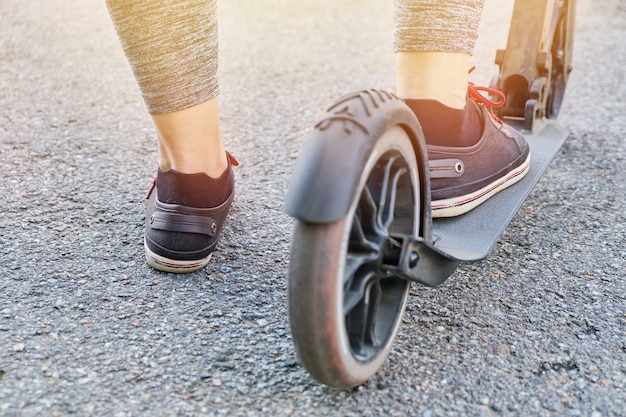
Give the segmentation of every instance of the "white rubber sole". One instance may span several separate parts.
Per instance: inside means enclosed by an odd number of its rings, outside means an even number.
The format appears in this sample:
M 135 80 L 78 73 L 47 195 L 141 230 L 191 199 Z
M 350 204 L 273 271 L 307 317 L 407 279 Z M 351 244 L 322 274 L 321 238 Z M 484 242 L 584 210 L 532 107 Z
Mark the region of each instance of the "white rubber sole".
M 199 260 L 187 261 L 174 260 L 160 256 L 151 251 L 144 242 L 146 261 L 149 266 L 160 271 L 174 273 L 188 273 L 200 270 L 208 264 L 211 258 L 212 254 L 210 254 L 206 257 Z
M 522 179 L 528 171 L 530 166 L 530 153 L 525 162 L 515 169 L 511 171 L 505 176 L 495 181 L 483 188 L 473 193 L 453 198 L 435 201 L 431 202 L 432 218 L 455 217 L 466 213 L 480 205 L 499 192 L 513 185 Z

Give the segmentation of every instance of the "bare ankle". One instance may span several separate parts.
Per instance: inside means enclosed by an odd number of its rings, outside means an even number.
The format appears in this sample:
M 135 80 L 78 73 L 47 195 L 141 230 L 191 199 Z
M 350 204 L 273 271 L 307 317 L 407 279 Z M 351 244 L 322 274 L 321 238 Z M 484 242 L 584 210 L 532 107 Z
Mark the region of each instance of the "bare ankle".
M 427 99 L 436 100 L 451 108 L 461 109 L 465 106 L 467 89 L 470 55 L 463 53 L 435 52 L 412 51 L 410 52 L 400 52 L 396 54 L 397 88 L 398 96 L 404 99 Z
M 224 148 L 220 138 L 218 102 L 216 97 L 204 103 L 172 113 L 151 115 L 157 132 L 159 153 L 159 165 L 162 170 L 173 169 L 179 172 L 188 174 L 197 173 L 205 173 L 211 177 L 217 178 L 225 171 L 228 165 Z

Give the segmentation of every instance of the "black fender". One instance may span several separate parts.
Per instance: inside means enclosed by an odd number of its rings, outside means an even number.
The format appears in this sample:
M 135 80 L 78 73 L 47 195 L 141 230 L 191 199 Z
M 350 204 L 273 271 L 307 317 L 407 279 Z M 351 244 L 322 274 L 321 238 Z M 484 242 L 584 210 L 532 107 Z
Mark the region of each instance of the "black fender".
M 328 223 L 337 221 L 347 216 L 359 182 L 362 171 L 377 140 L 388 130 L 394 126 L 401 126 L 410 138 L 415 149 L 420 177 L 422 225 L 421 237 L 429 238 L 431 221 L 430 206 L 430 189 L 428 173 L 428 163 L 423 133 L 417 118 L 407 105 L 400 99 L 388 92 L 370 89 L 357 92 L 342 97 L 330 107 L 307 140 L 297 160 L 286 199 L 286 212 L 297 219 L 312 223 Z

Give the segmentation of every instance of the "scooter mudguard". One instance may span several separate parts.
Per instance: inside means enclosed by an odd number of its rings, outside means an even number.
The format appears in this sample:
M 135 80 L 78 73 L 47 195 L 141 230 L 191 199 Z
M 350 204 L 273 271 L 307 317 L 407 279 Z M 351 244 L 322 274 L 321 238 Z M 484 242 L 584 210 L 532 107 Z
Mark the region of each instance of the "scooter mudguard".
M 364 90 L 343 97 L 330 107 L 325 116 L 315 127 L 315 131 L 309 136 L 297 161 L 286 200 L 286 210 L 288 214 L 300 220 L 313 223 L 328 223 L 338 221 L 347 215 L 356 192 L 363 168 L 377 140 L 389 129 L 394 126 L 401 126 L 407 133 L 415 147 L 422 183 L 422 190 L 429 190 L 428 175 L 424 170 L 428 165 L 422 131 L 417 118 L 402 100 L 387 92 L 376 90 Z M 420 201 L 427 203 L 421 212 L 430 219 L 430 197 L 427 191 Z

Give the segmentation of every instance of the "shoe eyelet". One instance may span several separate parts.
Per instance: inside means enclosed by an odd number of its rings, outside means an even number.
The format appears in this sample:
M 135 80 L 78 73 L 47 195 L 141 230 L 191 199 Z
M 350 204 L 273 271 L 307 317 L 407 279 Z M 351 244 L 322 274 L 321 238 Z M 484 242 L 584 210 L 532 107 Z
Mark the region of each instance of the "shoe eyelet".
M 154 213 L 153 215 L 151 215 L 149 223 L 152 224 L 153 224 L 153 223 L 155 219 Z
M 217 230 L 217 224 L 214 222 L 212 223 L 210 228 L 212 233 L 215 234 Z
M 454 168 L 456 173 L 459 174 L 463 173 L 464 169 L 463 164 L 460 162 L 456 162 Z

